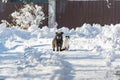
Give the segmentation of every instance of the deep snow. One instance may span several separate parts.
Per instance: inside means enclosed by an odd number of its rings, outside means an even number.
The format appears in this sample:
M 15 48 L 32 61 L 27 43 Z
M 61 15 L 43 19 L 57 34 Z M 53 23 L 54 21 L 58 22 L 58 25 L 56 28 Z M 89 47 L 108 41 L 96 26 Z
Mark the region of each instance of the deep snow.
M 102 26 L 98 24 L 94 24 L 92 25 L 88 24 L 84 24 L 82 27 L 78 27 L 75 29 L 71 29 L 71 30 L 65 27 L 59 29 L 55 28 L 49 28 L 46 26 L 40 29 L 39 29 L 33 25 L 33 26 L 28 29 L 28 31 L 19 29 L 15 27 L 10 28 L 6 28 L 6 24 L 2 23 L 1 25 L 0 23 L 0 79 L 3 80 L 119 80 L 120 78 L 120 38 L 120 24 L 112 25 L 113 24 L 109 25 Z M 64 36 L 69 35 L 70 37 L 70 49 L 67 51 L 58 52 L 56 51 L 52 51 L 51 42 L 54 36 L 56 31 L 62 31 L 64 32 Z

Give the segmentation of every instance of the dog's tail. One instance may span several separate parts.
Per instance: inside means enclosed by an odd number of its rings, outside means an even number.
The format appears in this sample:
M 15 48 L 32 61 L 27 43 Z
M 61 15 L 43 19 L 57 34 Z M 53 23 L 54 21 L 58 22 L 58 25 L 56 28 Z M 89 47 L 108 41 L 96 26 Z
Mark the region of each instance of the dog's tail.
M 69 49 L 66 48 L 62 48 L 62 51 L 67 50 Z
M 67 49 L 63 48 L 62 51 L 63 51 Z

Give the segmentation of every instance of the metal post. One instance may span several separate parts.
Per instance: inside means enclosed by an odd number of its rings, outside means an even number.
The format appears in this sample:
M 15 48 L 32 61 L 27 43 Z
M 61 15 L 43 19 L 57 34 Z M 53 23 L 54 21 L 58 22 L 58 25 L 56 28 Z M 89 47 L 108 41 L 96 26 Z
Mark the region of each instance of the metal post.
M 49 6 L 48 15 L 49 13 L 48 22 L 48 27 L 53 28 L 51 27 L 55 27 L 56 17 L 55 13 L 56 15 L 56 0 L 49 0 Z
M 4 4 L 6 3 L 2 2 L 2 0 L 0 0 L 0 13 L 4 12 Z

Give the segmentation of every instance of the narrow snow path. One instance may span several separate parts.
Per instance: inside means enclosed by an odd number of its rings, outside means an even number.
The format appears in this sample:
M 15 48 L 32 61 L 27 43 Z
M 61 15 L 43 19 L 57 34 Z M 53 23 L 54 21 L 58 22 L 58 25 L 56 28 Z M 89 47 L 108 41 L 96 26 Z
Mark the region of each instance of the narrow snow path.
M 80 51 L 77 50 L 73 52 L 71 51 L 65 51 L 61 53 L 65 56 L 64 59 L 64 60 L 70 64 L 71 64 L 72 69 L 71 71 L 73 72 L 71 72 L 73 75 L 72 74 L 73 78 L 72 80 L 114 80 L 114 76 L 112 71 L 111 73 L 109 66 L 108 68 L 106 61 L 101 56 L 91 53 L 91 51 L 83 51 L 85 50 Z M 68 67 L 69 69 L 69 66 Z
M 0 80 L 118 80 L 120 79 L 115 76 L 113 71 L 109 65 L 109 64 L 113 65 L 111 64 L 118 65 L 116 64 L 120 62 L 119 59 L 118 61 L 119 57 L 118 55 L 118 59 L 113 62 L 111 60 L 111 63 L 107 62 L 107 61 L 104 54 L 99 51 L 95 48 L 94 47 L 90 48 L 79 46 L 75 46 L 79 40 L 74 43 L 73 44 L 68 51 L 54 52 L 51 47 L 51 39 L 41 39 L 41 40 L 36 43 L 36 44 L 32 41 L 30 42 L 33 42 L 32 49 L 38 50 L 38 54 L 42 54 L 39 56 L 35 56 L 36 53 L 32 54 L 30 54 L 30 57 L 38 58 L 43 61 L 39 62 L 39 61 L 37 62 L 33 61 L 33 63 L 30 58 L 29 60 L 32 62 L 30 62 L 29 63 L 24 65 L 16 63 L 16 62 L 21 60 L 21 56 L 22 57 L 25 55 L 22 53 L 15 53 L 16 49 L 13 51 L 14 53 L 7 52 L 5 53 L 1 53 L 0 56 Z M 19 50 L 21 46 L 18 46 L 18 48 Z M 119 55 L 119 54 L 120 53 L 116 54 Z M 23 50 L 22 48 L 21 50 Z M 105 52 L 104 50 L 103 52 Z M 119 75 L 119 72 L 118 73 Z
M 1 53 L 0 56 L 0 80 L 7 80 L 9 77 L 9 79 L 14 78 L 17 76 L 17 67 L 16 62 L 20 57 L 22 54 L 20 53 Z

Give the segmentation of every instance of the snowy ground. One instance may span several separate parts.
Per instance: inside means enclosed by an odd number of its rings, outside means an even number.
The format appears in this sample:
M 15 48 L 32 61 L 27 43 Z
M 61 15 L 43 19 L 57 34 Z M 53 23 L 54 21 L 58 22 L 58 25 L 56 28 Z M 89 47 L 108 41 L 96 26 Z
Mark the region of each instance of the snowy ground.
M 120 78 L 120 37 L 120 24 L 112 25 L 106 25 L 102 27 L 98 24 L 91 25 L 87 24 L 85 24 L 80 28 L 79 26 L 78 28 L 69 30 L 69 29 L 64 27 L 60 29 L 43 27 L 42 29 L 35 28 L 31 27 L 28 31 L 18 29 L 14 27 L 12 28 L 6 28 L 6 24 L 0 24 L 0 80 L 119 80 Z M 56 31 L 64 31 L 64 36 L 69 34 L 70 38 L 70 49 L 67 51 L 58 52 L 56 51 L 52 51 L 51 42 L 54 36 Z

